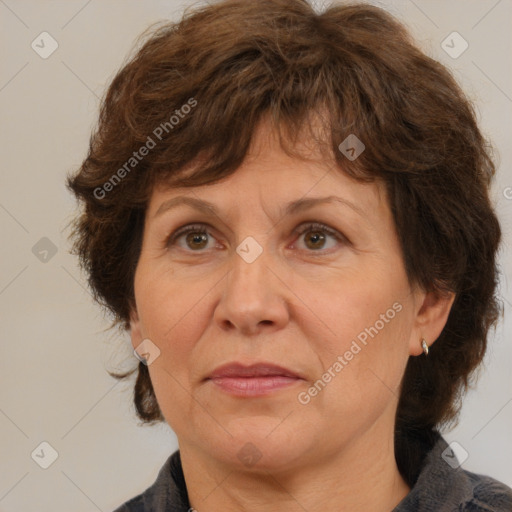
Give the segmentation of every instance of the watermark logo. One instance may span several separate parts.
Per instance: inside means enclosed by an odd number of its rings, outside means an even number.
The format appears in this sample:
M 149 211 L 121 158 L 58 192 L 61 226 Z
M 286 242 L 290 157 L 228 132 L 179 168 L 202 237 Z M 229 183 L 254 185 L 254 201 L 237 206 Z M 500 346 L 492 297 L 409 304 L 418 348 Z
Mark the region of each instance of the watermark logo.
M 464 39 L 460 33 L 454 31 L 447 36 L 441 43 L 441 47 L 451 58 L 456 59 L 460 57 L 468 48 L 469 46 L 468 42 Z
M 354 134 L 350 134 L 338 147 L 339 150 L 348 160 L 353 161 L 357 159 L 365 150 L 365 146 L 363 142 Z
M 137 359 L 147 366 L 151 364 L 159 357 L 161 352 L 157 345 L 153 343 L 150 339 L 146 338 L 136 347 L 133 353 Z
M 237 455 L 238 459 L 247 467 L 251 467 L 255 465 L 262 457 L 262 453 L 260 451 L 253 443 L 247 442 L 239 451 Z
M 45 31 L 41 33 L 32 41 L 31 46 L 34 51 L 43 59 L 49 58 L 58 48 L 58 42 L 47 32 Z
M 50 261 L 56 254 L 58 250 L 56 245 L 47 237 L 42 237 L 32 248 L 32 252 L 42 263 L 46 263 Z
M 58 453 L 48 442 L 44 441 L 35 448 L 31 454 L 31 458 L 43 469 L 47 469 L 56 461 L 58 457 Z
M 441 456 L 446 463 L 451 467 L 455 469 L 462 465 L 469 456 L 469 454 L 464 448 L 464 447 L 457 442 L 453 440 L 448 446 L 442 453 Z
M 262 254 L 263 250 L 261 246 L 253 237 L 249 236 L 242 241 L 239 245 L 236 250 L 237 254 L 248 263 L 252 263 Z

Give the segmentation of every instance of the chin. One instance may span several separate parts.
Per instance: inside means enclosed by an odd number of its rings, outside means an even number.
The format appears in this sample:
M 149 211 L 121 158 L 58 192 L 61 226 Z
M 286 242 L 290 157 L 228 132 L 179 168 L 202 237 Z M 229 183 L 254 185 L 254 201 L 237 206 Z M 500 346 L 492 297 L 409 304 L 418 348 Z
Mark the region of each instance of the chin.
M 293 421 L 291 416 L 285 419 L 265 416 L 259 416 L 238 418 L 227 423 L 226 428 L 232 436 L 224 431 L 221 435 L 212 436 L 210 432 L 206 440 L 203 436 L 201 443 L 211 456 L 229 466 L 233 466 L 239 471 L 248 471 L 253 473 L 266 472 L 286 471 L 298 463 L 303 461 L 307 454 L 317 445 L 312 432 L 310 437 L 307 432 Z M 215 433 L 219 433 L 218 428 Z

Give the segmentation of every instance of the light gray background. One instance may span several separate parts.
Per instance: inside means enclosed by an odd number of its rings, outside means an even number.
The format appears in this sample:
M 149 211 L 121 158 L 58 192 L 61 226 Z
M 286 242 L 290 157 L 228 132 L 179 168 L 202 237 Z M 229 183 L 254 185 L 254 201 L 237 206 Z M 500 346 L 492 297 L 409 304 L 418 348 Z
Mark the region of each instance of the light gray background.
M 0 44 L 1 52 L 0 89 L 1 134 L 0 187 L 1 266 L 0 270 L 1 346 L 0 369 L 0 512 L 110 511 L 151 484 L 164 461 L 177 446 L 175 436 L 167 425 L 139 428 L 132 404 L 132 381 L 119 383 L 108 376 L 105 369 L 131 364 L 133 356 L 127 335 L 107 330 L 108 322 L 92 301 L 74 257 L 70 255 L 66 227 L 76 208 L 64 185 L 66 174 L 76 168 L 86 154 L 90 132 L 96 120 L 100 96 L 130 51 L 136 38 L 150 23 L 163 19 L 178 19 L 186 2 L 122 0 L 68 0 L 64 1 L 0 0 Z M 463 468 L 490 475 L 512 486 L 512 388 L 511 384 L 512 328 L 511 253 L 512 227 L 511 116 L 512 112 L 511 43 L 512 0 L 461 0 L 455 1 L 397 0 L 379 3 L 403 20 L 428 53 L 450 67 L 476 104 L 482 130 L 493 140 L 499 157 L 499 174 L 492 193 L 506 234 L 501 257 L 505 317 L 493 337 L 478 387 L 467 396 L 459 426 L 445 437 L 458 442 L 469 454 Z M 60 46 L 48 59 L 42 59 L 30 46 L 43 30 L 49 32 Z M 457 60 L 447 55 L 440 43 L 455 30 L 469 43 L 469 47 Z M 45 471 L 30 456 L 44 440 L 58 452 L 58 459 Z M 56 246 L 58 252 L 44 263 L 31 250 L 44 236 Z

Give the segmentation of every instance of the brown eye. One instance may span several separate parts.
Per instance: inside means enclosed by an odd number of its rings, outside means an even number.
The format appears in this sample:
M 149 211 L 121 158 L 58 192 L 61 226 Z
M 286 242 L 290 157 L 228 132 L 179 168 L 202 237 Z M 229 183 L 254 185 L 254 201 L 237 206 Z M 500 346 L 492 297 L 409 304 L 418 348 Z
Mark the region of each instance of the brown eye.
M 205 252 L 205 250 L 213 248 L 215 244 L 215 239 L 208 231 L 208 226 L 199 224 L 197 225 L 189 225 L 178 230 L 170 236 L 166 243 L 166 247 L 170 249 L 174 246 L 177 246 L 181 249 L 191 252 Z
M 318 231 L 311 231 L 306 234 L 304 241 L 307 247 L 311 249 L 322 249 L 325 244 L 326 238 L 324 234 Z
M 299 248 L 311 253 L 316 251 L 320 255 L 325 254 L 327 250 L 336 248 L 336 246 L 347 244 L 348 240 L 339 232 L 319 223 L 311 223 L 302 227 L 302 228 L 299 232 Z
M 186 239 L 186 245 L 192 249 L 203 249 L 208 243 L 208 235 L 209 234 L 205 233 L 192 232 L 187 234 Z

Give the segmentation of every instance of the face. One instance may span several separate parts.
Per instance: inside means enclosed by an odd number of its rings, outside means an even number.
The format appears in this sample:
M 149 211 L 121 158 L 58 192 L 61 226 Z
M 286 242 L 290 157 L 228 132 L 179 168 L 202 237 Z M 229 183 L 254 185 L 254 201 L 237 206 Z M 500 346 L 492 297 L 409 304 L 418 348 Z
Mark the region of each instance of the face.
M 134 349 L 146 338 L 161 352 L 148 367 L 161 412 L 177 435 L 181 449 L 227 464 L 263 468 L 290 468 L 300 460 L 313 462 L 342 452 L 361 438 L 381 443 L 379 436 L 392 432 L 400 383 L 409 355 L 419 355 L 422 332 L 417 319 L 424 295 L 409 285 L 383 183 L 358 183 L 317 155 L 316 161 L 304 161 L 286 156 L 270 130 L 263 124 L 256 134 L 249 156 L 233 175 L 212 185 L 189 188 L 155 187 L 147 209 L 142 249 L 135 276 L 136 311 L 132 315 L 131 333 Z

